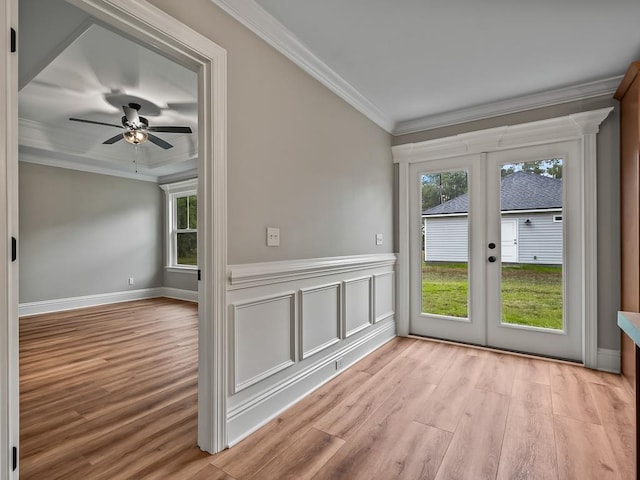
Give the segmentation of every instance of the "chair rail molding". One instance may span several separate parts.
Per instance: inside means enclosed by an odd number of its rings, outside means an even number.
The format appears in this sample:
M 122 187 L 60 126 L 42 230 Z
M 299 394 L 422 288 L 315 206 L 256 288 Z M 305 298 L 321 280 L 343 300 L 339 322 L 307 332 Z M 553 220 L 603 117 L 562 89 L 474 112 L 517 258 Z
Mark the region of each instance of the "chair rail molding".
M 229 289 L 247 288 L 270 284 L 277 282 L 284 282 L 301 278 L 329 275 L 330 274 L 351 272 L 364 269 L 394 265 L 397 260 L 396 254 L 372 254 L 370 255 L 358 255 L 282 261 L 247 264 L 229 265 L 228 272 Z

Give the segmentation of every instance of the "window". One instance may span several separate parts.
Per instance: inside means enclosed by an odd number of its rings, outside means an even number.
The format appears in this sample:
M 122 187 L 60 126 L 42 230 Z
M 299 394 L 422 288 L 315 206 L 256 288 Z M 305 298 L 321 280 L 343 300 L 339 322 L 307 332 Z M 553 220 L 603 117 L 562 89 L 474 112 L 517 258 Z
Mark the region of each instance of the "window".
M 192 195 L 176 196 L 174 200 L 175 222 L 174 220 L 173 230 L 175 237 L 176 252 L 174 257 L 176 265 L 197 265 L 197 196 L 193 193 Z
M 197 180 L 192 180 L 165 185 L 160 185 L 166 195 L 167 243 L 166 263 L 167 268 L 186 269 L 195 269 L 197 265 L 197 223 L 198 219 L 197 210 Z

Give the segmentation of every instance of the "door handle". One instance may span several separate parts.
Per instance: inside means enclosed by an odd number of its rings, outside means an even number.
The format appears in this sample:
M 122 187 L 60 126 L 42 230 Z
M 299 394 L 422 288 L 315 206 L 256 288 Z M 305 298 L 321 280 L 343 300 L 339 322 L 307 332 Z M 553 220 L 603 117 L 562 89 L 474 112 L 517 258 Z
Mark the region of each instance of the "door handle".
M 496 261 L 498 259 L 494 256 L 489 256 L 488 259 L 488 261 L 492 263 Z

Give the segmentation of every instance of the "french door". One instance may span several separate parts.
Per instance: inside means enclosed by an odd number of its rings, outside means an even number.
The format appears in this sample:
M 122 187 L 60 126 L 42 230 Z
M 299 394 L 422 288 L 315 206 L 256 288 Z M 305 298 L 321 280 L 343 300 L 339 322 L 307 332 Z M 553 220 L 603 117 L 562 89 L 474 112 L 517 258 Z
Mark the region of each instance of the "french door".
M 412 228 L 410 238 L 410 332 L 414 334 L 567 359 L 582 360 L 583 319 L 582 278 L 584 267 L 582 257 L 581 173 L 576 142 L 560 142 L 550 144 L 413 163 L 410 167 L 410 212 Z

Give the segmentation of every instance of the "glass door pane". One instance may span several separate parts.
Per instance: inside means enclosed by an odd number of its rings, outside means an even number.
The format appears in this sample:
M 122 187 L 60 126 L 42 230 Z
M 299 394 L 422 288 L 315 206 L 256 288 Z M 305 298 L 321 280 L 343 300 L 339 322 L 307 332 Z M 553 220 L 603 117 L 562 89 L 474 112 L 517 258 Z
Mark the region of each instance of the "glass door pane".
M 468 318 L 469 276 L 468 262 L 469 258 L 469 211 L 468 170 L 421 174 L 422 249 L 421 256 L 421 293 L 421 313 L 462 318 Z
M 485 279 L 484 247 L 483 243 L 485 202 L 482 168 L 482 156 L 478 154 L 443 159 L 410 165 L 410 209 L 411 235 L 409 239 L 411 254 L 410 272 L 411 292 L 410 315 L 410 330 L 412 334 L 477 344 L 485 343 L 484 299 Z
M 574 360 L 581 358 L 583 345 L 582 284 L 583 280 L 582 253 L 583 226 L 581 218 L 582 205 L 577 143 L 573 142 L 560 142 L 552 144 L 531 146 L 488 153 L 486 166 L 487 228 L 486 258 L 487 272 L 486 280 L 487 346 Z
M 562 178 L 563 158 L 551 158 L 543 160 L 511 163 L 501 165 L 500 198 L 501 262 L 501 319 L 503 323 L 527 327 L 563 330 L 563 183 Z

